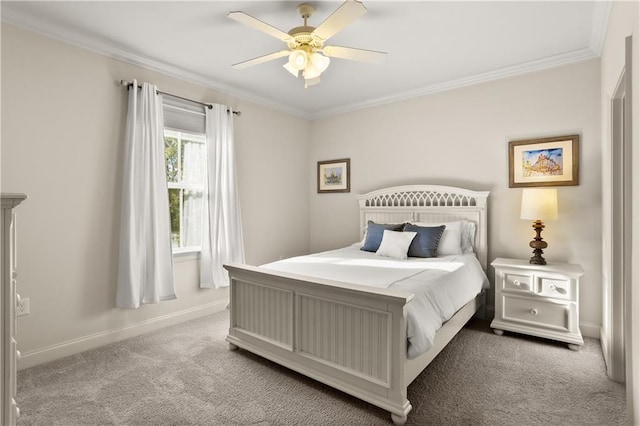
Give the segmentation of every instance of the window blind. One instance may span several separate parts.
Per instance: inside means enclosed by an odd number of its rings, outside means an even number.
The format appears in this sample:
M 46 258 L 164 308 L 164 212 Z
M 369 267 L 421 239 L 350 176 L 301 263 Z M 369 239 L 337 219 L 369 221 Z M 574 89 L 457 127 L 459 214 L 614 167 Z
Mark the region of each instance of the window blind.
M 205 134 L 205 118 L 204 107 L 195 103 L 163 95 L 163 106 L 164 124 L 165 128 L 169 128 L 175 130 L 201 134 Z

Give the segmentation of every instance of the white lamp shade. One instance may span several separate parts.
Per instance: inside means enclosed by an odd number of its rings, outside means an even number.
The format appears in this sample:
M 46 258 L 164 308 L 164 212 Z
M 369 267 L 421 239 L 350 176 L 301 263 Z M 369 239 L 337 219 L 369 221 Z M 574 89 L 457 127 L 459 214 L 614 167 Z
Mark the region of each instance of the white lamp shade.
M 523 190 L 522 194 L 521 219 L 538 220 L 558 220 L 557 190 L 554 188 L 528 188 Z
M 313 64 L 309 64 L 305 69 L 303 72 L 303 77 L 308 80 L 314 79 L 320 76 L 320 75 L 322 71 L 315 67 Z
M 288 62 L 283 65 L 284 68 L 297 78 L 299 74 L 299 70 L 292 66 L 290 66 L 292 65 Z
M 330 63 L 330 58 L 322 55 L 318 52 L 314 52 L 311 56 L 311 62 L 316 69 L 321 73 L 328 68 L 328 67 Z
M 296 77 L 299 77 L 301 71 L 302 71 L 302 75 L 305 80 L 305 88 L 320 83 L 320 76 L 328 67 L 331 61 L 329 57 L 324 56 L 317 52 L 311 53 L 301 49 L 291 51 L 289 55 L 288 60 L 283 66 L 286 70 Z
M 307 67 L 308 61 L 306 52 L 301 50 L 295 50 L 290 53 L 289 58 L 289 65 L 293 68 L 299 70 L 303 70 Z

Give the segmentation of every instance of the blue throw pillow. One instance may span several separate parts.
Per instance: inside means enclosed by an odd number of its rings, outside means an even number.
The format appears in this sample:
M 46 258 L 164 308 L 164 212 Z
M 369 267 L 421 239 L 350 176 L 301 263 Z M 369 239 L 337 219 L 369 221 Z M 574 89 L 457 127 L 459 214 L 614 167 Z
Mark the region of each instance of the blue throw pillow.
M 368 224 L 365 241 L 361 249 L 362 250 L 372 252 L 376 252 L 380 246 L 383 236 L 384 230 L 398 231 L 402 231 L 405 223 L 397 224 L 378 224 L 372 221 L 369 221 Z
M 445 225 L 443 225 L 432 227 L 422 227 L 408 223 L 404 225 L 403 231 L 416 232 L 417 234 L 413 240 L 409 248 L 408 255 L 410 257 L 420 257 L 425 258 L 437 256 L 437 250 L 440 239 L 445 229 Z

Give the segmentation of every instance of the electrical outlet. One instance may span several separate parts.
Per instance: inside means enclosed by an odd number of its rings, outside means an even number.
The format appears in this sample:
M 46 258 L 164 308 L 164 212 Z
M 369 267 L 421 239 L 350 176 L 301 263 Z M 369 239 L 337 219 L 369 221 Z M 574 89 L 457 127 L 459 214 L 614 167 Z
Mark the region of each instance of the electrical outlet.
M 30 313 L 30 309 L 29 298 L 20 298 L 16 305 L 16 310 L 17 316 L 27 315 Z

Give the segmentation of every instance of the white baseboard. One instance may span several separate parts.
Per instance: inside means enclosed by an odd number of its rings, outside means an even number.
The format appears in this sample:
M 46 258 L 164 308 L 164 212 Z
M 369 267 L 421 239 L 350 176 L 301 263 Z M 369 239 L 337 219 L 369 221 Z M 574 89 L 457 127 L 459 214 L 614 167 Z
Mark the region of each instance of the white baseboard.
M 584 337 L 588 337 L 593 338 L 600 340 L 601 334 L 601 326 L 592 324 L 586 323 L 581 322 L 579 326 L 581 332 Z
M 117 328 L 74 339 L 22 354 L 18 364 L 18 371 L 91 349 L 113 343 L 142 334 L 218 312 L 224 311 L 228 303 L 226 299 L 176 312 Z
M 228 300 L 223 300 L 187 309 L 103 332 L 101 332 L 71 340 L 22 354 L 18 366 L 18 371 L 91 349 L 113 343 L 145 333 L 222 311 L 226 308 Z M 601 330 L 600 326 L 581 322 L 580 327 L 583 336 L 600 339 Z M 486 318 L 493 318 L 493 307 L 487 306 Z
M 607 376 L 611 376 L 610 356 L 609 349 L 609 340 L 604 327 L 600 327 L 600 339 L 601 347 L 606 368 L 607 372 Z

